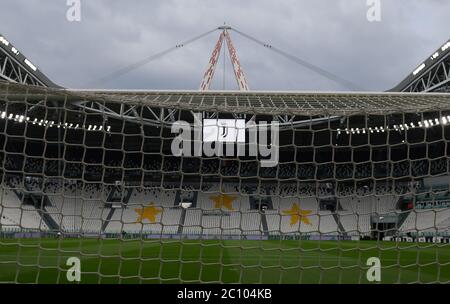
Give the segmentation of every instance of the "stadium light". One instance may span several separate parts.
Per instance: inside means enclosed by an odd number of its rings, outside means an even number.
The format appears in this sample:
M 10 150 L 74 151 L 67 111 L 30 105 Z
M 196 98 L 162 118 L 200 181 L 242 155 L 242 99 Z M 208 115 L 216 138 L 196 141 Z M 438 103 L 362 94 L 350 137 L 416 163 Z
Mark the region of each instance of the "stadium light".
M 425 68 L 426 64 L 425 66 L 425 63 L 422 63 L 417 69 L 413 71 L 413 75 L 415 76 L 416 75 Z
M 42 119 L 40 121 L 36 118 L 33 119 L 27 116 L 19 114 L 7 113 L 5 110 L 0 113 L 0 118 L 3 119 L 13 120 L 14 122 L 25 123 L 31 122 L 34 125 L 38 124 L 39 126 L 52 127 L 57 126 L 57 128 L 71 129 L 76 128 L 74 129 L 79 129 L 80 125 L 76 124 L 74 128 L 74 123 L 70 123 L 68 122 L 55 124 L 55 121 L 50 121 Z M 104 129 L 103 126 L 95 125 L 89 125 L 88 131 L 101 131 Z M 111 125 L 107 127 L 107 133 L 111 129 Z M 83 124 L 83 130 L 85 127 Z
M 0 42 L 7 46 L 9 46 L 9 41 L 8 41 L 2 36 L 0 36 Z
M 80 129 L 80 125 L 68 122 L 64 123 L 59 123 L 56 125 L 54 121 L 42 120 L 39 123 L 37 118 L 32 119 L 27 116 L 11 113 L 9 114 L 4 111 L 0 112 L 0 118 L 3 119 L 13 120 L 22 123 L 26 120 L 26 122 L 31 122 L 34 124 L 38 123 L 40 126 L 47 126 L 52 127 L 56 126 L 60 129 L 61 125 L 64 129 Z M 392 129 L 399 132 L 420 127 L 420 128 L 424 127 L 427 128 L 439 125 L 446 125 L 450 123 L 450 115 L 446 116 L 442 116 L 439 118 L 430 119 L 417 122 L 417 126 L 414 122 L 405 123 L 398 125 L 393 125 Z M 390 131 L 392 127 L 386 126 L 375 126 L 377 127 L 357 128 L 346 128 L 343 130 L 339 128 L 336 129 L 338 135 L 341 135 L 344 131 L 348 134 L 353 134 L 380 133 L 380 132 L 384 133 Z M 110 132 L 112 126 L 90 125 L 85 126 L 84 124 L 81 128 L 87 131 L 100 131 L 105 130 L 105 132 Z
M 444 51 L 449 48 L 450 48 L 450 42 L 448 42 L 440 48 L 442 49 L 440 50 Z
M 33 64 L 27 59 L 24 60 L 24 61 L 33 71 L 37 71 L 37 67 Z

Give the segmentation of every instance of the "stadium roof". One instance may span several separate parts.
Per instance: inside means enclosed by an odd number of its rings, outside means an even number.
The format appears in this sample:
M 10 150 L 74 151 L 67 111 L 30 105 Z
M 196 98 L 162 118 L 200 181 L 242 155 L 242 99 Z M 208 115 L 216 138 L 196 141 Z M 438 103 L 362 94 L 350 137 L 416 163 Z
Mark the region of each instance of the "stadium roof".
M 39 87 L 5 82 L 0 81 L 0 98 L 15 101 L 26 100 L 31 103 L 43 100 L 67 100 L 67 102 L 88 101 L 95 101 L 105 103 L 120 103 L 125 104 L 199 111 L 270 114 L 309 115 L 345 115 L 361 113 L 374 114 L 381 114 L 405 112 L 418 112 L 442 110 L 450 110 L 450 93 L 401 93 L 385 92 L 381 93 L 365 92 L 285 92 L 251 91 L 244 92 L 236 91 L 210 91 L 206 92 L 194 91 L 155 91 L 119 90 L 77 90 Z
M 399 92 L 404 91 L 414 83 L 418 79 L 422 78 L 427 72 L 443 62 L 447 61 L 450 56 L 450 38 L 438 49 L 431 55 L 426 59 L 413 71 L 403 80 L 396 86 L 388 91 Z M 439 87 L 443 83 L 448 82 L 449 73 L 447 72 L 448 64 L 444 69 L 445 70 L 444 75 L 439 80 Z M 432 79 L 427 79 L 428 82 Z M 431 76 L 436 76 L 435 74 Z M 433 72 L 436 74 L 436 71 Z
M 12 78 L 9 77 L 3 73 L 5 71 L 0 71 L 0 79 L 4 79 L 10 81 L 17 81 L 13 75 L 14 75 L 22 80 L 27 76 L 33 78 L 33 83 L 39 84 L 44 86 L 58 88 L 62 88 L 53 82 L 35 65 L 22 53 L 17 49 L 0 33 L 0 56 L 3 60 L 2 59 L 0 70 L 7 68 L 11 70 L 9 74 Z

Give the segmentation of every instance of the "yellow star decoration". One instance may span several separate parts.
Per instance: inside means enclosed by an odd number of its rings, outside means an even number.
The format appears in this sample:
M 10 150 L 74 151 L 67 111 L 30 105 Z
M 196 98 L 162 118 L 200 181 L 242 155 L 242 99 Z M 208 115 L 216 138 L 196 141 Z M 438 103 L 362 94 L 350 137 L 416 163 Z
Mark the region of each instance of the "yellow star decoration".
M 208 197 L 213 201 L 214 201 L 214 207 L 218 209 L 220 209 L 223 207 L 224 207 L 229 210 L 235 210 L 233 207 L 233 201 L 238 197 L 234 195 L 220 194 L 221 195 L 212 196 Z
M 291 208 L 290 210 L 283 210 L 283 214 L 291 216 L 290 222 L 291 226 L 296 224 L 300 221 L 304 223 L 304 224 L 311 225 L 311 223 L 308 217 L 312 212 L 311 210 L 301 210 L 297 203 L 294 203 Z
M 162 212 L 160 208 L 156 208 L 152 202 L 149 206 L 143 206 L 142 208 L 138 208 L 134 209 L 138 216 L 136 223 L 142 223 L 144 219 L 146 219 L 151 223 L 155 223 L 156 221 L 156 216 Z

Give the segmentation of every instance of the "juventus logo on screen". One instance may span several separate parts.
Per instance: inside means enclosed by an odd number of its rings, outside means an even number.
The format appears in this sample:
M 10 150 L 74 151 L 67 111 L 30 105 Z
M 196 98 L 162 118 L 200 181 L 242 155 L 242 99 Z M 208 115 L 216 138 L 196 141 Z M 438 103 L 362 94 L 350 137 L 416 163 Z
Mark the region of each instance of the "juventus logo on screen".
M 210 142 L 245 143 L 246 139 L 246 135 L 245 132 L 246 128 L 244 119 L 203 119 L 203 142 Z
M 269 123 L 262 121 L 257 123 L 250 121 L 246 123 L 245 119 L 201 119 L 201 113 L 194 113 L 194 125 L 184 121 L 177 121 L 172 124 L 171 129 L 171 133 L 179 133 L 174 138 L 171 145 L 171 151 L 174 156 L 200 156 L 204 155 L 209 157 L 214 156 L 260 156 L 261 167 L 272 167 L 278 165 L 279 155 L 279 125 L 278 121 L 273 121 Z
M 221 138 L 223 139 L 227 137 L 228 132 L 228 128 L 226 127 L 221 127 L 221 131 L 222 131 L 220 134 Z

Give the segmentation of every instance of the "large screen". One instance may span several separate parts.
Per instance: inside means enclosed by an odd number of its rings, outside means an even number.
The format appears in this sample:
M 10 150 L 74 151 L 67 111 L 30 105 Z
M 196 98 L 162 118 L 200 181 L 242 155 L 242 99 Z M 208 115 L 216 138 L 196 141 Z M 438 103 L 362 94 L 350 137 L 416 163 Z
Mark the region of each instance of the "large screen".
M 245 133 L 245 119 L 203 119 L 203 142 L 232 142 L 245 143 L 246 138 Z

